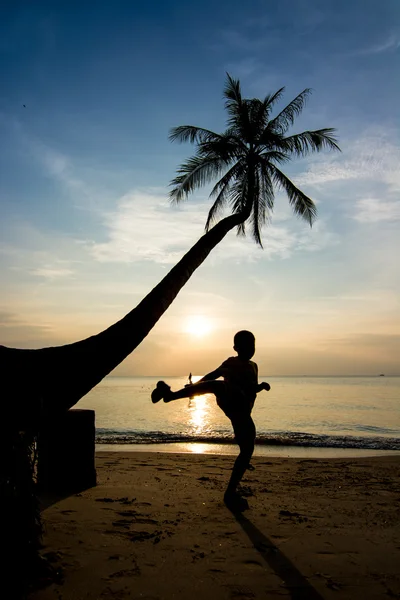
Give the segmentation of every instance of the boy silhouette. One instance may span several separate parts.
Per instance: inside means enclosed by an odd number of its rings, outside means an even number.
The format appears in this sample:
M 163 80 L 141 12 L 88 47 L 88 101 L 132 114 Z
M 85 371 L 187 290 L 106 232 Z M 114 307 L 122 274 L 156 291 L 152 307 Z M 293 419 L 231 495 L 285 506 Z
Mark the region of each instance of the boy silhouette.
M 247 501 L 238 494 L 237 488 L 246 470 L 249 466 L 254 449 L 256 430 L 251 415 L 257 393 L 263 390 L 270 391 L 270 386 L 267 382 L 258 383 L 258 367 L 256 363 L 250 360 L 255 352 L 255 337 L 250 331 L 242 330 L 235 334 L 233 347 L 238 356 L 228 358 L 215 370 L 207 374 L 197 382 L 175 392 L 163 381 L 159 381 L 151 396 L 153 403 L 157 403 L 162 399 L 166 402 L 210 393 L 215 395 L 217 404 L 231 421 L 236 442 L 239 446 L 240 452 L 234 464 L 230 480 L 224 495 L 224 502 L 231 510 L 244 510 L 249 507 Z

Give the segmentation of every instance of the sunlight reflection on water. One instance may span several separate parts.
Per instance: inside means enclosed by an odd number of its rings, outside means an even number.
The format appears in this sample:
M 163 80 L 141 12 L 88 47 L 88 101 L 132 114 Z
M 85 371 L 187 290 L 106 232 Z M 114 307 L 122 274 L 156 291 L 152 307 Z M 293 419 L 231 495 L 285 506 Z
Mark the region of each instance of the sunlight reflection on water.
M 208 428 L 205 425 L 207 421 L 207 399 L 205 395 L 189 399 L 189 404 L 188 408 L 190 409 L 189 415 L 189 427 L 193 433 L 197 434 L 201 434 L 206 432 Z
M 297 432 L 318 435 L 335 435 L 373 437 L 377 436 L 400 437 L 400 378 L 378 377 L 363 378 L 269 378 L 272 392 L 259 394 L 253 413 L 258 435 L 268 436 L 276 432 Z M 229 421 L 217 405 L 214 396 L 208 394 L 190 399 L 183 399 L 166 404 L 162 402 L 153 405 L 150 398 L 151 392 L 159 378 L 149 377 L 121 378 L 109 376 L 80 401 L 76 408 L 90 408 L 96 410 L 96 428 L 109 430 L 110 434 L 121 432 L 152 433 L 152 439 L 162 434 L 189 435 L 232 439 L 232 429 Z M 174 391 L 187 384 L 187 377 L 172 377 L 166 379 Z

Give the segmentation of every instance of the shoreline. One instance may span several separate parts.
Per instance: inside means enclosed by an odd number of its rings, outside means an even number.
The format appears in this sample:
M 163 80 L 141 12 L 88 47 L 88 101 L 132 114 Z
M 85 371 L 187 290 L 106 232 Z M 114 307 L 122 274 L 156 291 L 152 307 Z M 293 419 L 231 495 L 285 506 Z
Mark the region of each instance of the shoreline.
M 96 454 L 104 452 L 131 453 L 140 452 L 176 454 L 201 454 L 222 456 L 239 454 L 237 445 L 228 443 L 220 444 L 192 442 L 170 442 L 168 443 L 136 444 L 96 444 L 95 450 Z M 389 450 L 362 449 L 327 447 L 256 445 L 253 457 L 259 457 L 292 458 L 338 458 L 400 456 L 400 451 Z
M 64 579 L 28 596 L 30 600 L 177 600 L 209 599 L 218 600 L 304 599 L 311 600 L 368 600 L 400 596 L 400 578 L 397 571 L 400 560 L 400 456 L 390 456 L 318 459 L 257 456 L 251 461 L 256 471 L 247 472 L 241 489 L 251 508 L 240 515 L 231 514 L 222 500 L 234 459 L 233 455 L 130 451 L 96 451 L 97 486 L 42 505 L 45 532 L 43 553 L 61 570 Z

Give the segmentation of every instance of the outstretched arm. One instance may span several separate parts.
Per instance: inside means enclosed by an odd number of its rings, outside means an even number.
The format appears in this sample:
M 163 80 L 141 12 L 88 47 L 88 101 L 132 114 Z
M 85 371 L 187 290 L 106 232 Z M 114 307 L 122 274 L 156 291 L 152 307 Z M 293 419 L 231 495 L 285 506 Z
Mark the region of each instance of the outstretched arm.
M 263 390 L 268 391 L 270 390 L 270 386 L 269 383 L 265 382 L 263 382 L 257 385 L 257 393 L 258 393 Z
M 217 369 L 203 376 L 197 383 L 205 381 L 213 380 L 218 379 L 218 378 L 223 376 L 225 370 L 220 367 L 217 368 Z

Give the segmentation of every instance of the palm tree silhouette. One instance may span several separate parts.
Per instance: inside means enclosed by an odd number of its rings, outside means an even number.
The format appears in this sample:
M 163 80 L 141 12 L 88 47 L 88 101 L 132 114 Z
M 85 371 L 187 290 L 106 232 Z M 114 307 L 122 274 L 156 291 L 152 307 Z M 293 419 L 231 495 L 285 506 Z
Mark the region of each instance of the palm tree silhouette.
M 286 135 L 296 116 L 300 114 L 310 93 L 309 88 L 303 91 L 272 119 L 270 111 L 283 94 L 284 87 L 263 100 L 242 98 L 239 81 L 227 75 L 224 96 L 228 119 L 226 132 L 220 134 L 198 127 L 186 125 L 171 129 L 170 140 L 182 142 L 188 141 L 197 144 L 197 152 L 179 167 L 177 176 L 172 182 L 171 201 L 180 202 L 198 187 L 220 176 L 210 194 L 214 201 L 207 218 L 206 232 L 161 281 L 135 308 L 119 321 L 100 333 L 83 340 L 63 346 L 31 350 L 0 347 L 0 363 L 10 383 L 4 417 L 21 427 L 34 421 L 39 412 L 48 417 L 72 407 L 132 352 L 148 334 L 197 268 L 228 232 L 236 227 L 239 234 L 244 234 L 248 224 L 255 242 L 262 246 L 261 228 L 273 210 L 275 188 L 281 188 L 285 191 L 295 214 L 303 218 L 311 225 L 316 217 L 316 205 L 278 167 L 294 157 L 301 157 L 324 148 L 339 150 L 332 128 Z M 216 222 L 226 204 L 230 207 L 232 214 Z
M 316 206 L 278 167 L 295 157 L 301 157 L 324 148 L 339 150 L 332 127 L 286 136 L 288 130 L 302 110 L 312 90 L 306 88 L 274 118 L 270 119 L 272 107 L 283 95 L 284 87 L 262 100 L 242 98 L 240 83 L 228 74 L 224 94 L 228 117 L 227 128 L 222 135 L 200 127 L 186 125 L 173 128 L 170 135 L 171 141 L 197 143 L 197 152 L 179 168 L 177 177 L 172 181 L 173 189 L 170 194 L 172 200 L 178 202 L 186 198 L 194 190 L 222 175 L 212 190 L 210 196 L 214 202 L 207 219 L 206 230 L 214 223 L 226 205 L 230 206 L 233 214 L 239 215 L 238 234 L 245 234 L 246 221 L 250 220 L 254 240 L 261 246 L 261 228 L 274 207 L 274 187 L 285 190 L 295 214 L 304 218 L 311 226 L 316 217 Z

